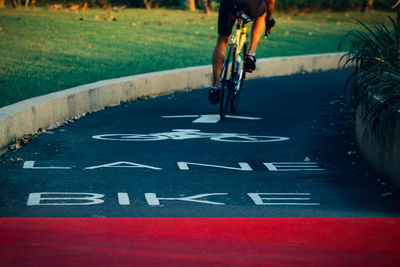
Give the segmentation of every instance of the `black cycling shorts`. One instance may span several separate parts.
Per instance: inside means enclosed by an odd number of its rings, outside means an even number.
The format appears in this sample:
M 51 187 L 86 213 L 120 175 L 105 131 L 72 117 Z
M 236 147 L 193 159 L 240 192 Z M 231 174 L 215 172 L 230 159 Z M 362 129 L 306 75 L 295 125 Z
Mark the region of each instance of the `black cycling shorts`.
M 267 7 L 265 1 L 266 0 L 222 0 L 220 6 L 219 10 L 218 25 L 218 33 L 224 36 L 228 36 L 232 33 L 232 28 L 235 22 L 236 12 L 239 11 L 244 11 L 246 15 L 247 15 L 253 18 L 256 18 L 262 15 L 267 11 Z

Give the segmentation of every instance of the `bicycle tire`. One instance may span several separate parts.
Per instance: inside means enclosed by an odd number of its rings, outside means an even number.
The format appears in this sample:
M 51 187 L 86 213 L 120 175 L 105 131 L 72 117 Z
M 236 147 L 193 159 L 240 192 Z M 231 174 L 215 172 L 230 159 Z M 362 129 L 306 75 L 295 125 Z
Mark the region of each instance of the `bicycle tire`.
M 222 76 L 220 98 L 220 119 L 223 120 L 225 116 L 226 111 L 226 107 L 229 102 L 229 90 L 228 85 L 229 87 L 229 82 L 227 79 L 227 77 L 229 69 L 230 58 L 232 53 L 232 46 L 229 47 L 229 48 L 227 57 L 224 64 Z
M 231 113 L 233 113 L 237 112 L 239 104 L 239 100 L 241 92 L 242 92 L 243 82 L 245 79 L 246 73 L 244 67 L 244 62 L 247 49 L 247 43 L 245 43 L 241 52 L 239 56 L 241 60 L 236 65 L 236 72 L 235 76 L 237 77 L 237 81 L 234 81 L 234 84 L 232 89 L 231 98 L 230 109 L 231 107 Z
M 227 100 L 225 104 L 225 113 L 228 109 L 228 107 L 230 107 L 232 113 L 232 102 L 234 95 L 234 86 L 236 75 L 237 75 L 236 70 L 236 52 L 237 48 L 236 45 L 234 45 L 232 51 L 232 59 L 230 71 L 230 77 L 227 84 L 228 84 L 228 91 Z
M 165 136 L 159 136 L 152 134 L 104 134 L 102 135 L 98 135 L 92 136 L 92 138 L 101 140 L 114 141 L 155 141 L 166 140 L 169 138 Z
M 226 136 L 222 136 L 214 137 L 210 138 L 210 140 L 223 142 L 244 143 L 265 143 L 285 141 L 289 140 L 289 138 L 287 137 L 273 136 L 259 136 L 245 135 L 237 134 L 239 135 Z

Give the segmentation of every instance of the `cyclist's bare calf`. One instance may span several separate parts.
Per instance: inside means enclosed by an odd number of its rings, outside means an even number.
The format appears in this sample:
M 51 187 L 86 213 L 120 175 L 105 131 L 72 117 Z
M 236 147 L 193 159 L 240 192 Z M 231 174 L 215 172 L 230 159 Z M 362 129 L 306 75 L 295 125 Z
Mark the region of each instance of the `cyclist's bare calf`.
M 265 30 L 265 21 L 266 13 L 265 13 L 259 17 L 257 17 L 254 21 L 252 26 L 250 44 L 249 51 L 253 52 L 255 55 L 256 49 L 263 34 Z
M 213 85 L 219 85 L 219 81 L 218 81 L 224 62 L 226 52 L 227 44 L 228 46 L 230 36 L 224 36 L 220 34 L 219 33 L 216 45 L 212 56 L 213 76 Z

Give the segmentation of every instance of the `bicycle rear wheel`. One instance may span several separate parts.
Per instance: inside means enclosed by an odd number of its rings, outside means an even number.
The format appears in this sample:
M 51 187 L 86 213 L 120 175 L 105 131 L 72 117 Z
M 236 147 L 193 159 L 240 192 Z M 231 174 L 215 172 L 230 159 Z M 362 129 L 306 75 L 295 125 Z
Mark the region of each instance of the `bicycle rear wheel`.
M 227 78 L 229 70 L 231 55 L 232 57 L 232 46 L 230 46 L 222 71 L 221 75 L 222 79 L 220 79 L 221 84 L 220 99 L 220 119 L 224 119 L 228 107 L 230 102 L 231 94 L 229 89 L 230 79 L 228 80 Z
M 239 104 L 239 100 L 240 94 L 242 90 L 243 82 L 245 79 L 246 73 L 244 67 L 244 62 L 246 54 L 245 54 L 247 50 L 247 44 L 245 43 L 242 50 L 238 56 L 235 66 L 235 70 L 232 74 L 232 81 L 230 103 L 231 113 L 233 113 L 237 112 Z

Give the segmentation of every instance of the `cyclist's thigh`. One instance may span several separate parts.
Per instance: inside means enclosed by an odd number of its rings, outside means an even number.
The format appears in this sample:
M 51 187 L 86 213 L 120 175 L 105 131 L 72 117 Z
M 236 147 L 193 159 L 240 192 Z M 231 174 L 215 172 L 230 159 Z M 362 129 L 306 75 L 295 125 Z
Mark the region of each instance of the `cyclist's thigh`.
M 265 1 L 266 0 L 238 0 L 238 4 L 241 9 L 245 12 L 245 14 L 253 18 L 256 18 L 262 15 L 267 11 L 267 7 Z
M 219 10 L 218 23 L 218 33 L 223 36 L 230 36 L 232 31 L 233 26 L 235 22 L 235 13 L 234 6 L 235 0 L 222 0 L 220 6 Z

